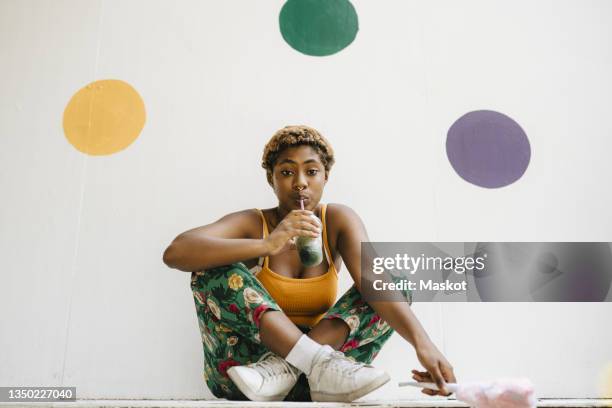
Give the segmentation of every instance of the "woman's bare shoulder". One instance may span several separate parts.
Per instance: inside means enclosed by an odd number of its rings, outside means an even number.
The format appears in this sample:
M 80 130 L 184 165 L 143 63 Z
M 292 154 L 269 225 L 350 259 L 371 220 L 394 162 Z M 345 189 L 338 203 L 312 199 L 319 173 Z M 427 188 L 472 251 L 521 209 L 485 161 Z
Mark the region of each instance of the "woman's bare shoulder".
M 262 234 L 262 222 L 260 212 L 256 208 L 252 208 L 234 212 L 229 214 L 228 214 L 222 218 L 231 217 L 235 221 L 239 223 L 243 226 L 247 238 L 254 239 L 260 239 Z
M 340 219 L 352 218 L 353 217 L 358 216 L 357 212 L 352 208 L 347 205 L 338 203 L 328 203 L 326 212 L 330 219 L 333 217 L 336 218 L 340 217 Z
M 352 208 L 347 205 L 335 203 L 329 203 L 327 212 L 328 214 L 327 218 L 331 231 L 333 227 L 334 232 L 339 235 L 338 236 L 346 234 L 353 236 L 356 234 L 367 234 L 365 225 L 359 214 Z

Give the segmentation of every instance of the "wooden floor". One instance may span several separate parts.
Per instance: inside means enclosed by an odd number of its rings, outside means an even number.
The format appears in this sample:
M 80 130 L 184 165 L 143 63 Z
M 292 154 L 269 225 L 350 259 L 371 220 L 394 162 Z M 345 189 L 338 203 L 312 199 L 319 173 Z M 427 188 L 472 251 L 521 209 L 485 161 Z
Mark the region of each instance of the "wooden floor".
M 437 408 L 468 407 L 467 405 L 452 399 L 442 398 L 438 399 L 433 398 L 426 400 L 381 400 L 363 401 L 351 403 L 320 403 L 298 402 L 268 402 L 270 403 L 220 400 L 89 400 L 78 400 L 74 402 L 50 403 L 39 402 L 35 403 L 0 403 L 0 407 L 42 407 L 65 408 L 188 408 L 250 407 L 255 408 L 274 407 L 278 408 L 283 407 L 297 408 L 306 407 L 335 408 L 347 407 L 398 408 Z M 540 399 L 537 407 L 556 408 L 586 408 L 590 407 L 597 408 L 612 408 L 612 399 Z

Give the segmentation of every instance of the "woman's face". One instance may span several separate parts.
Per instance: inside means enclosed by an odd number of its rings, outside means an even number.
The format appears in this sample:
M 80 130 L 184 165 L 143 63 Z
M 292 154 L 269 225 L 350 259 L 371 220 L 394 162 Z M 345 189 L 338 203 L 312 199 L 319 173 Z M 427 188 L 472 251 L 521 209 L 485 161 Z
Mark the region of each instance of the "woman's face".
M 272 173 L 272 186 L 276 195 L 279 200 L 279 206 L 287 211 L 289 211 L 300 208 L 300 198 L 304 198 L 304 208 L 310 210 L 314 210 L 321 199 L 324 187 L 327 181 L 327 177 L 324 166 L 318 154 L 311 146 L 305 145 L 290 147 L 281 152 L 274 166 Z

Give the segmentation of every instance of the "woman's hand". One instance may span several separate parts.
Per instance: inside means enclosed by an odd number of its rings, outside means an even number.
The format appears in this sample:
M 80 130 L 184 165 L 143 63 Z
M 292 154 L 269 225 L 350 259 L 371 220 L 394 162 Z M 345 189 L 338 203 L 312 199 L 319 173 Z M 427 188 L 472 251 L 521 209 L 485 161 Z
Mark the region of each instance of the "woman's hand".
M 268 235 L 263 241 L 267 251 L 266 256 L 275 255 L 295 246 L 295 239 L 299 236 L 306 236 L 316 238 L 321 234 L 321 226 L 312 216 L 312 211 L 306 210 L 293 210 L 285 216 L 285 217 L 276 227 L 273 232 Z
M 448 396 L 452 394 L 444 386 L 446 382 L 452 383 L 456 383 L 456 379 L 451 365 L 433 343 L 429 342 L 421 346 L 416 347 L 417 358 L 427 371 L 423 372 L 412 369 L 413 379 L 419 382 L 430 382 L 435 383 L 438 387 L 440 391 L 426 388 L 421 391 L 430 396 L 437 395 Z

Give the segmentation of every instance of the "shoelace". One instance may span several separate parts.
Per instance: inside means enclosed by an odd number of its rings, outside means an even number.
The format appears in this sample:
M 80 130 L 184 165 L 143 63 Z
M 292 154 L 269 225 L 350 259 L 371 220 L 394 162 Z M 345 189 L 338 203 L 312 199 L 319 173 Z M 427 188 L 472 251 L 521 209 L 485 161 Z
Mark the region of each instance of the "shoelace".
M 366 364 L 359 362 L 355 362 L 346 357 L 343 352 L 337 351 L 332 351 L 326 360 L 322 363 L 324 368 L 332 367 L 337 370 L 342 374 L 348 376 L 352 376 Z
M 258 362 L 253 363 L 251 367 L 261 373 L 264 378 L 264 380 L 279 374 L 288 374 L 292 376 L 292 378 L 297 380 L 297 376 L 295 372 L 290 369 L 289 365 L 285 362 L 278 356 L 271 352 L 268 352 L 262 356 Z M 281 368 L 280 372 L 277 370 Z

